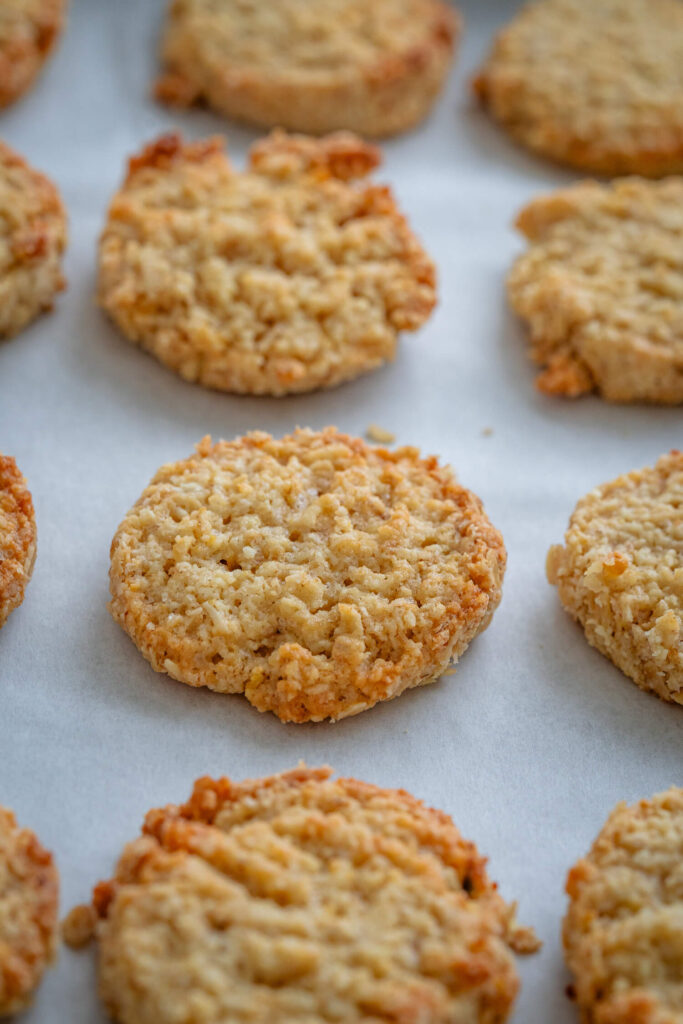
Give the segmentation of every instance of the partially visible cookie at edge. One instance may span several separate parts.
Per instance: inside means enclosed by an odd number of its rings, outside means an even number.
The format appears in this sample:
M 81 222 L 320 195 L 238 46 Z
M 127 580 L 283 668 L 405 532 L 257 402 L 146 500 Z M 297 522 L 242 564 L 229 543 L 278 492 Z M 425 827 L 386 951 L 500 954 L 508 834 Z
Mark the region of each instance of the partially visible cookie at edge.
M 371 0 L 278 0 L 278 4 L 213 3 L 209 0 L 174 0 L 170 2 L 161 50 L 165 71 L 156 85 L 157 98 L 180 106 L 203 100 L 225 115 L 269 128 L 279 127 L 315 135 L 346 128 L 365 136 L 389 136 L 407 130 L 426 117 L 442 88 L 451 65 L 461 20 L 452 6 L 439 0 Z
M 436 300 L 435 268 L 398 209 L 390 189 L 360 181 L 381 161 L 379 151 L 350 133 L 339 133 L 318 139 L 275 132 L 253 146 L 244 172 L 233 169 L 218 138 L 185 145 L 177 134 L 160 138 L 131 160 L 127 179 L 112 203 L 99 248 L 99 302 L 124 334 L 184 378 L 223 391 L 278 395 L 334 386 L 380 366 L 394 357 L 399 331 L 414 331 L 428 319 Z
M 67 6 L 67 0 L 2 0 L 0 7 L 0 108 L 7 106 L 19 98 L 33 83 L 51 52 L 62 30 Z
M 489 521 L 478 498 L 456 482 L 451 469 L 407 446 L 391 452 L 328 428 L 320 433 L 305 429 L 279 439 L 257 432 L 215 444 L 205 437 L 192 457 L 162 466 L 118 528 L 111 547 L 110 611 L 154 668 L 188 684 L 227 693 L 243 693 L 255 707 L 294 722 L 347 717 L 440 677 L 488 624 L 500 600 L 506 557 L 502 538 Z
M 571 517 L 563 546 L 553 546 L 548 553 L 547 572 L 549 581 L 557 586 L 562 605 L 583 627 L 589 643 L 613 661 L 636 685 L 666 700 L 683 706 L 683 497 L 683 453 L 674 450 L 657 461 L 656 466 L 630 472 L 595 489 L 579 501 Z
M 55 295 L 66 286 L 61 267 L 61 258 L 66 245 L 66 213 L 57 189 L 47 177 L 30 166 L 26 160 L 0 141 L 0 339 L 15 335 L 40 314 L 52 308 Z
M 44 848 L 30 829 L 19 827 L 12 812 L 0 805 L 0 1016 L 13 1014 L 23 1009 L 29 1004 L 46 968 L 55 957 L 58 907 L 58 874 L 51 854 Z
M 423 1024 L 489 1024 L 507 1019 L 519 985 L 512 952 L 520 943 L 526 953 L 539 946 L 529 930 L 517 928 L 513 907 L 502 901 L 474 844 L 463 839 L 448 816 L 428 807 L 404 791 L 384 789 L 350 778 L 332 779 L 330 768 L 299 769 L 257 780 L 199 779 L 187 804 L 150 811 L 141 837 L 125 847 L 112 880 L 96 886 L 93 902 L 98 913 L 100 991 L 108 1012 L 121 1024 L 166 1024 L 195 1017 L 238 1024 L 330 1024 L 334 1021 L 419 1021 Z
M 683 172 L 683 6 L 679 0 L 544 0 L 527 4 L 497 36 L 490 53 L 474 83 L 475 92 L 512 137 L 539 154 L 585 171 L 612 177 L 627 174 L 660 177 Z
M 683 196 L 683 178 L 652 182 L 633 178 L 604 186 L 587 181 L 530 202 L 519 214 L 516 225 L 529 242 L 528 250 L 517 258 L 507 279 L 508 295 L 512 308 L 529 324 L 532 359 L 542 368 L 536 383 L 544 393 L 573 397 L 594 391 L 611 402 L 683 403 Z
M 0 454 L 0 629 L 11 612 L 22 603 L 27 585 L 32 575 L 36 554 L 36 526 L 32 498 L 25 479 L 20 472 L 14 459 Z
M 569 905 L 563 928 L 566 961 L 575 978 L 574 988 L 583 1024 L 679 1024 L 683 1019 L 683 789 L 677 786 L 630 806 L 620 803 L 610 815 L 587 856 L 572 867 L 567 882 Z

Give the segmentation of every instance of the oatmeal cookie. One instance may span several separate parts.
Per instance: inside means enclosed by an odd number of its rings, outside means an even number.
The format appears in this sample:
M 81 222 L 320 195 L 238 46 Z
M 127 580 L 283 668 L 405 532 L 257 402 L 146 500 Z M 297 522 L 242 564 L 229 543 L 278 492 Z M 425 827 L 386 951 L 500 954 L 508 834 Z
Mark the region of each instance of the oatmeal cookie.
M 162 467 L 120 526 L 111 545 L 111 612 L 154 668 L 188 684 L 227 693 L 243 693 L 260 711 L 273 710 L 284 722 L 344 718 L 438 678 L 488 624 L 500 599 L 506 555 L 501 536 L 491 525 L 477 497 L 457 484 L 450 469 L 408 447 L 390 452 L 328 428 L 320 433 L 302 429 L 279 440 L 261 432 L 213 445 L 206 437 L 191 458 Z
M 588 855 L 574 866 L 568 877 L 569 910 L 564 922 L 563 934 L 567 963 L 575 978 L 575 990 L 583 1024 L 681 1024 L 683 1020 L 683 789 L 676 787 L 633 805 L 619 804 L 611 814 Z
M 543 368 L 536 383 L 542 392 L 573 397 L 595 390 L 608 400 L 618 402 L 650 402 L 675 405 L 683 400 L 683 179 L 672 178 L 656 183 L 631 178 L 606 187 L 589 181 L 533 201 L 519 214 L 517 226 L 530 242 L 529 249 L 516 260 L 508 279 L 508 293 L 512 307 L 530 326 L 533 360 Z
M 604 654 L 640 687 L 666 700 L 683 705 L 683 491 L 683 453 L 676 450 L 660 458 L 654 467 L 633 471 L 599 487 L 580 500 L 571 518 L 563 546 L 551 546 L 546 564 L 549 581 L 557 586 L 562 605 L 583 627 L 589 643 Z
M 29 1003 L 46 967 L 55 956 L 58 900 L 58 876 L 51 854 L 44 849 L 30 829 L 18 827 L 11 811 L 0 806 L 0 1017 L 22 1010 Z
M 366 136 L 387 136 L 410 129 L 427 115 L 442 88 L 452 62 L 461 21 L 452 6 L 439 0 L 371 0 L 278 0 L 277 5 L 233 0 L 217 4 L 211 0 L 172 0 L 161 50 L 166 71 L 155 88 L 159 99 L 182 106 L 201 100 L 228 116 L 267 127 L 279 127 L 314 134 L 347 128 Z
M 13 336 L 41 313 L 52 308 L 54 295 L 66 286 L 61 270 L 61 257 L 66 244 L 66 215 L 58 191 L 51 182 L 6 145 L 0 142 L 0 338 Z
M 519 986 L 511 948 L 517 948 L 514 910 L 501 899 L 475 846 L 463 839 L 447 815 L 429 808 L 402 790 L 387 790 L 352 779 L 332 780 L 330 769 L 299 769 L 256 781 L 198 780 L 189 803 L 149 812 L 142 836 L 125 848 L 113 879 L 96 887 L 93 901 L 99 915 L 100 991 L 109 1013 L 122 1024 L 168 1024 L 182 1020 L 229 1021 L 233 1024 L 327 1024 L 336 1021 L 409 1021 L 424 1024 L 489 1024 L 505 1021 Z
M 10 105 L 31 86 L 56 42 L 62 30 L 67 4 L 66 0 L 3 0 L 0 4 L 0 108 Z
M 122 332 L 184 378 L 218 390 L 275 395 L 333 386 L 375 368 L 394 357 L 398 332 L 421 327 L 435 304 L 435 268 L 404 221 L 388 188 L 355 183 L 379 163 L 378 150 L 344 133 L 318 140 L 275 133 L 252 148 L 247 172 L 234 172 L 218 139 L 186 145 L 176 136 L 163 137 L 131 161 L 128 178 L 113 202 L 100 245 L 99 299 Z
M 654 177 L 683 172 L 683 4 L 678 0 L 543 0 L 525 6 L 508 27 L 499 34 L 486 63 L 474 83 L 475 90 L 494 116 L 515 139 L 542 155 L 583 170 L 608 176 L 632 174 Z
M 33 570 L 36 553 L 36 527 L 32 499 L 25 480 L 19 471 L 13 458 L 0 454 L 0 628 L 4 624 L 11 611 L 22 603 L 27 585 Z

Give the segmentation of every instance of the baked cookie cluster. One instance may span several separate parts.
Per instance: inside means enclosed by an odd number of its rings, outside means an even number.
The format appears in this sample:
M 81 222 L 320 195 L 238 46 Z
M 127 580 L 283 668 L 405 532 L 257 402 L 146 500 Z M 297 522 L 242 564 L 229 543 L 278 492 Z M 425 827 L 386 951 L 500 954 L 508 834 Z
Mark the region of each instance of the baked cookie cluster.
M 442 88 L 451 65 L 461 19 L 451 5 L 441 0 L 371 0 L 280 0 L 276 3 L 245 2 L 216 3 L 211 0 L 172 0 L 160 52 L 166 69 L 157 83 L 155 92 L 160 100 L 182 107 L 202 100 L 224 115 L 265 127 L 277 126 L 299 132 L 322 134 L 343 128 L 368 136 L 389 136 L 409 129 L 426 117 Z
M 419 1019 L 435 1022 L 504 1020 L 519 986 L 512 952 L 519 937 L 513 909 L 502 900 L 473 844 L 463 839 L 447 815 L 432 810 L 403 791 L 387 790 L 349 778 L 332 779 L 330 769 L 301 769 L 245 783 L 200 778 L 187 804 L 152 810 L 147 816 L 141 837 L 125 847 L 113 878 L 95 888 L 101 993 L 110 1015 L 123 1024 L 170 1024 L 201 1011 L 206 1021 L 311 1022 Z M 521 929 L 521 945 L 530 940 Z
M 99 301 L 125 335 L 188 380 L 224 391 L 278 395 L 337 385 L 393 359 L 399 331 L 418 329 L 427 319 L 436 301 L 435 268 L 400 213 L 389 188 L 361 183 L 380 161 L 378 149 L 345 132 L 318 140 L 276 132 L 252 147 L 247 170 L 238 173 L 229 163 L 219 138 L 186 145 L 178 135 L 162 137 L 131 160 L 127 179 L 111 205 L 99 249 Z
M 305 429 L 277 440 L 262 432 L 214 445 L 205 437 L 192 458 L 163 466 L 118 528 L 111 550 L 111 612 L 155 669 L 191 685 L 244 695 L 259 711 L 272 710 L 285 722 L 344 718 L 438 678 L 488 624 L 500 600 L 506 556 L 502 538 L 488 520 L 478 498 L 457 483 L 450 469 L 408 447 L 390 452 L 330 429 L 318 433 Z

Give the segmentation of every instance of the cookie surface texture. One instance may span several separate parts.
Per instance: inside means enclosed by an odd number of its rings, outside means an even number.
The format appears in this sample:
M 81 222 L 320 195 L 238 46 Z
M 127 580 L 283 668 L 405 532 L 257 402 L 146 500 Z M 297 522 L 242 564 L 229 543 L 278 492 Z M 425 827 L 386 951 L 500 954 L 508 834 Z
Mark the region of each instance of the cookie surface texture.
M 219 390 L 276 395 L 333 386 L 393 359 L 399 330 L 416 330 L 427 319 L 435 303 L 435 269 L 385 188 L 358 182 L 379 162 L 379 151 L 346 132 L 319 140 L 276 133 L 252 147 L 247 171 L 235 172 L 226 158 L 220 139 L 185 146 L 177 136 L 163 137 L 131 161 L 129 176 L 112 204 L 100 245 L 99 301 L 125 335 L 188 380 Z
M 656 177 L 683 172 L 683 5 L 677 0 L 543 0 L 527 5 L 497 37 L 492 50 L 473 86 L 494 117 L 518 141 L 542 155 L 583 170 L 611 177 L 626 174 Z
M 409 447 L 387 452 L 329 428 L 319 434 L 305 429 L 278 440 L 260 432 L 213 445 L 206 437 L 191 458 L 163 466 L 121 524 L 112 543 L 110 610 L 154 668 L 188 684 L 228 693 L 243 693 L 260 711 L 272 710 L 285 722 L 347 717 L 413 687 L 436 680 L 488 623 L 500 599 L 506 555 L 501 536 L 489 523 L 478 498 L 457 484 L 449 468 Z
M 30 829 L 18 827 L 11 811 L 0 806 L 0 1015 L 13 1014 L 28 1005 L 45 969 L 55 955 L 58 905 L 58 875 L 50 853 L 45 850 Z
M 61 32 L 66 11 L 66 0 L 2 0 L 0 7 L 0 108 L 11 104 L 30 87 L 51 51 Z
M 94 902 L 99 911 L 100 991 L 109 1013 L 122 1024 L 165 1024 L 178 1021 L 325 1024 L 337 1021 L 419 1021 L 423 1024 L 491 1024 L 505 1020 L 519 985 L 509 946 L 514 945 L 513 910 L 502 901 L 474 845 L 464 840 L 446 814 L 430 809 L 404 791 L 383 789 L 351 779 L 331 780 L 329 769 L 298 769 L 281 775 L 236 784 L 227 779 L 200 779 L 188 804 L 149 812 L 141 838 L 126 846 L 112 881 L 96 887 Z
M 0 628 L 4 624 L 11 611 L 21 604 L 34 567 L 36 552 L 36 526 L 32 499 L 26 483 L 13 458 L 0 454 Z
M 633 471 L 599 487 L 580 500 L 571 518 L 563 546 L 551 547 L 547 563 L 548 579 L 557 586 L 562 605 L 583 627 L 588 640 L 643 689 L 655 693 L 662 699 L 683 705 L 683 467 L 683 454 L 675 450 L 659 459 L 654 467 Z
M 452 61 L 461 20 L 451 6 L 438 0 L 331 0 L 283 0 L 267 4 L 234 0 L 218 4 L 208 0 L 175 0 L 170 4 L 162 47 L 162 60 L 167 70 L 157 84 L 157 97 L 180 106 L 202 100 L 227 116 L 267 127 L 279 127 L 315 135 L 346 128 L 365 136 L 386 136 L 407 130 L 426 117 L 443 86 Z
M 35 170 L 18 154 L 0 141 L 0 339 L 14 335 L 41 313 L 52 308 L 54 297 L 65 285 L 61 270 L 61 259 L 66 243 L 66 215 L 57 189 L 44 175 Z
M 611 814 L 588 855 L 574 866 L 568 877 L 569 910 L 564 922 L 563 934 L 567 963 L 575 978 L 575 990 L 583 1024 L 680 1024 L 683 1020 L 683 789 L 675 787 L 632 806 L 620 803 Z
M 593 391 L 614 402 L 683 403 L 683 179 L 673 178 L 658 183 L 631 178 L 606 187 L 589 181 L 532 202 L 518 215 L 517 226 L 529 241 L 529 249 L 517 259 L 508 277 L 508 294 L 512 307 L 530 326 L 532 359 L 542 368 L 536 384 L 545 393 L 572 397 Z

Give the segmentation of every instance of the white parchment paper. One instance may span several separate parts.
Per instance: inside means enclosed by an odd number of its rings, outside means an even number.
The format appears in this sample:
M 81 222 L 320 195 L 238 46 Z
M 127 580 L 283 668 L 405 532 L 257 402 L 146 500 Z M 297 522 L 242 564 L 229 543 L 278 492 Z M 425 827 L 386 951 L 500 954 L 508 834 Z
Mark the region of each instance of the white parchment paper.
M 153 136 L 178 124 L 191 138 L 225 130 L 237 165 L 257 135 L 205 112 L 171 113 L 150 100 L 162 0 L 73 0 L 70 23 L 59 50 L 30 96 L 0 116 L 0 135 L 58 182 L 70 211 L 69 286 L 54 312 L 0 348 L 0 450 L 15 455 L 35 498 L 39 535 L 39 558 L 25 601 L 0 633 L 0 798 L 55 851 L 62 879 L 62 909 L 88 897 L 91 885 L 109 874 L 123 843 L 135 835 L 147 808 L 186 798 L 194 778 L 204 773 L 254 777 L 293 766 L 300 757 L 382 785 L 401 786 L 452 814 L 461 831 L 489 855 L 491 873 L 545 942 L 542 953 L 520 961 L 522 985 L 515 1024 L 570 1024 L 577 1016 L 567 1000 L 559 934 L 567 868 L 586 850 L 613 805 L 683 782 L 683 711 L 642 693 L 587 644 L 544 578 L 548 544 L 560 540 L 575 501 L 593 486 L 683 444 L 681 410 L 550 400 L 535 392 L 523 330 L 506 308 L 502 279 L 520 244 L 510 226 L 517 208 L 536 194 L 570 182 L 573 176 L 518 150 L 470 101 L 467 84 L 495 29 L 516 5 L 470 0 L 465 6 L 466 31 L 455 71 L 433 117 L 416 132 L 385 144 L 386 161 L 377 178 L 391 183 L 440 270 L 440 305 L 422 332 L 404 338 L 395 364 L 333 391 L 288 399 L 247 399 L 212 393 L 184 383 L 120 337 L 94 306 L 95 250 L 108 199 L 122 177 L 125 158 Z M 244 699 L 196 691 L 153 672 L 108 613 L 108 547 L 116 526 L 161 463 L 185 456 L 205 433 L 227 438 L 257 427 L 281 434 L 300 424 L 319 428 L 330 423 L 359 435 L 374 421 L 455 465 L 461 481 L 480 494 L 509 551 L 503 602 L 489 629 L 465 655 L 456 675 L 336 725 L 288 726 L 255 711 Z M 62 950 L 57 967 L 48 973 L 26 1024 L 97 1024 L 104 1019 L 96 1000 L 94 955 Z

